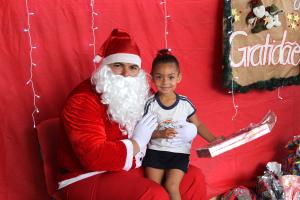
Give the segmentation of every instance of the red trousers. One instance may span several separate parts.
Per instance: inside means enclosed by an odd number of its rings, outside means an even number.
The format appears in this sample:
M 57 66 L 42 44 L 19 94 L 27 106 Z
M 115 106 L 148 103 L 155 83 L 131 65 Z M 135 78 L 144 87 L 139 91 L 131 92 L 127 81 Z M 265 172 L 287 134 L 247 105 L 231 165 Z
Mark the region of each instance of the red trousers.
M 110 172 L 93 176 L 79 181 L 62 188 L 59 193 L 61 194 L 64 200 L 168 200 L 169 198 L 168 194 L 162 186 L 148 179 L 144 178 L 143 168 L 139 168 L 130 171 Z M 206 193 L 206 187 L 204 177 L 199 169 L 193 166 L 190 166 L 181 183 L 180 189 L 182 200 L 207 200 Z

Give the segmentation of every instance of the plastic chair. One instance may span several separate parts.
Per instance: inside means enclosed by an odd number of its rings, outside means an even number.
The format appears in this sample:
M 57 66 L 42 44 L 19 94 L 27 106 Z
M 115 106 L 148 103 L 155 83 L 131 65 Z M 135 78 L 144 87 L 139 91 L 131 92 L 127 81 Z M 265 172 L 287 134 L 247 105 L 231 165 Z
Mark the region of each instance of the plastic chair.
M 62 130 L 60 124 L 59 118 L 54 118 L 42 122 L 37 125 L 37 133 L 38 139 L 40 146 L 41 156 L 42 154 L 43 165 L 45 178 L 48 194 L 53 198 L 58 200 L 63 198 L 61 198 L 57 189 L 58 188 L 56 175 L 57 173 L 57 168 L 56 155 L 57 151 L 58 139 L 59 134 Z

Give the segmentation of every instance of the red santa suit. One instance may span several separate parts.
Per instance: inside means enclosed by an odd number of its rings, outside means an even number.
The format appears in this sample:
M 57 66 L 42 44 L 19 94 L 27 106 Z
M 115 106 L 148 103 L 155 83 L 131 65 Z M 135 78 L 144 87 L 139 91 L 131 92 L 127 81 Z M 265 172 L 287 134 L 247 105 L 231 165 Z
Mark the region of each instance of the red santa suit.
M 121 131 L 118 124 L 110 119 L 107 113 L 107 105 L 101 104 L 101 96 L 96 91 L 90 80 L 86 80 L 73 90 L 67 100 L 62 113 L 61 119 L 66 133 L 61 135 L 58 152 L 58 162 L 60 183 L 65 183 L 60 190 L 64 197 L 70 199 L 107 199 L 111 200 L 116 199 L 126 199 L 130 200 L 139 199 L 169 199 L 168 195 L 162 186 L 143 177 L 143 168 L 133 169 L 140 164 L 140 157 L 137 159 L 133 159 L 133 151 L 131 141 L 128 140 L 128 136 Z M 191 166 L 182 181 L 180 188 L 182 199 L 206 199 L 206 193 L 204 179 L 200 171 L 195 167 Z M 138 152 L 137 156 L 143 155 Z
M 80 174 L 84 171 L 112 171 L 129 170 L 130 168 L 135 166 L 132 153 L 131 145 L 127 135 L 121 132 L 119 126 L 116 122 L 110 120 L 107 111 L 107 106 L 101 103 L 101 97 L 94 89 L 89 80 L 86 80 L 79 85 L 70 95 L 64 107 L 62 114 L 62 120 L 68 140 L 70 140 L 70 145 L 74 152 L 70 156 L 70 152 L 66 153 L 63 151 L 59 153 L 60 163 L 60 170 L 63 172 L 72 172 L 72 175 Z

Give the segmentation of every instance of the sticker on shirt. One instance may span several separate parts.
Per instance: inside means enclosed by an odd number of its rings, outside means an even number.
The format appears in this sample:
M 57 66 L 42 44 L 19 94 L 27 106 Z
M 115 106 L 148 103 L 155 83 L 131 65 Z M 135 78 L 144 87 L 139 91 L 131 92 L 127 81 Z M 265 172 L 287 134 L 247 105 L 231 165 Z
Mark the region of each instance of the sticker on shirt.
M 176 126 L 175 127 L 176 123 L 176 122 L 169 119 L 165 120 L 159 123 L 158 128 L 158 130 L 164 130 L 168 128 L 173 128 L 173 130 Z
M 159 123 L 158 128 L 158 130 L 164 130 L 168 128 L 174 128 L 172 129 L 182 128 L 182 126 L 177 123 L 180 121 L 175 121 L 168 119 L 166 120 L 165 120 Z

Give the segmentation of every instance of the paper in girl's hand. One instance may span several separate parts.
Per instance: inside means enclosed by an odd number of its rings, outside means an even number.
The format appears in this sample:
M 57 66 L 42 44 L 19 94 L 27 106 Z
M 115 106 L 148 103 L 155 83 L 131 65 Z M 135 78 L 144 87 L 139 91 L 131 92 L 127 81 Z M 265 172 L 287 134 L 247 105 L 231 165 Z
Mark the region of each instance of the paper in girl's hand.
M 218 155 L 228 151 L 258 138 L 269 133 L 270 133 L 276 122 L 277 117 L 276 116 L 272 111 L 269 111 L 260 123 L 256 124 L 251 123 L 248 127 L 244 128 L 237 132 L 231 135 L 223 140 L 216 141 L 204 147 L 200 148 L 196 150 L 198 155 L 198 157 L 214 157 Z

